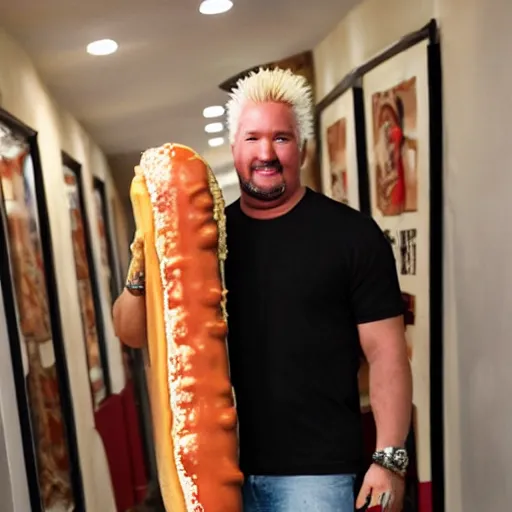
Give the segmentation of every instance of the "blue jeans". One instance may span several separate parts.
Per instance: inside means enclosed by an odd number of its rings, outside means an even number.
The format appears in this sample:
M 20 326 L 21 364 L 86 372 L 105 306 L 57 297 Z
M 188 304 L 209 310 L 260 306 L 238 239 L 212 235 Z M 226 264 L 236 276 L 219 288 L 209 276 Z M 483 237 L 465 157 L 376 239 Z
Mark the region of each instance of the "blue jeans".
M 322 475 L 318 476 L 247 476 L 243 488 L 243 512 L 354 512 L 354 487 L 355 475 Z

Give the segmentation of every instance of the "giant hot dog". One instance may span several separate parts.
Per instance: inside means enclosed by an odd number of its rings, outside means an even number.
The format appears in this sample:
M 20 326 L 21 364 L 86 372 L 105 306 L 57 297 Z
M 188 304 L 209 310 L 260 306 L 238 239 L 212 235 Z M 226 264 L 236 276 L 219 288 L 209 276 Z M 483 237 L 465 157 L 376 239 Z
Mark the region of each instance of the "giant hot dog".
M 213 174 L 208 165 L 192 149 L 176 144 L 166 144 L 162 147 L 146 150 L 136 170 L 130 191 L 137 228 L 144 238 L 148 353 L 148 379 L 160 484 L 167 512 L 242 512 L 240 485 L 243 478 L 238 466 L 237 418 L 230 379 L 226 343 L 226 295 L 223 276 L 223 265 L 227 254 L 223 197 Z

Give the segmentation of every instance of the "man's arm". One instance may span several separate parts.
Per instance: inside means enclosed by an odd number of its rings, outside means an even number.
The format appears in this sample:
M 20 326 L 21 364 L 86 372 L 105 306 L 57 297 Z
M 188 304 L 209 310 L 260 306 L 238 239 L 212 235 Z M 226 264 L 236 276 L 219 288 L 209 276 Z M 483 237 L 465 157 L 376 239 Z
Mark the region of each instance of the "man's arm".
M 145 296 L 135 296 L 125 289 L 114 303 L 113 310 L 113 323 L 116 336 L 125 344 L 133 348 L 143 348 L 146 344 L 146 319 Z
M 361 347 L 368 361 L 370 386 L 370 402 L 377 430 L 377 443 L 375 455 L 380 462 L 371 465 L 366 474 L 356 502 L 356 508 L 361 508 L 370 496 L 369 507 L 380 505 L 387 512 L 400 512 L 402 508 L 405 480 L 395 472 L 403 472 L 402 451 L 396 452 L 398 459 L 390 462 L 387 457 L 389 453 L 380 450 L 387 448 L 403 449 L 410 428 L 412 403 L 412 376 L 407 354 L 403 316 L 404 308 L 393 251 L 385 236 L 375 222 L 371 221 L 372 226 L 361 235 L 361 244 L 353 254 L 352 301 Z
M 113 322 L 115 334 L 119 338 L 121 342 L 133 348 L 141 348 L 146 345 L 147 340 L 146 331 L 146 307 L 144 294 L 145 292 L 145 276 L 144 243 L 142 235 L 137 232 L 130 247 L 132 257 L 126 280 L 126 287 L 114 303 L 113 308 Z
M 370 391 L 370 401 L 377 429 L 377 451 L 388 447 L 403 447 L 410 429 L 412 402 L 412 377 L 410 364 L 408 359 L 404 329 L 403 316 L 358 325 L 361 346 L 369 363 Z

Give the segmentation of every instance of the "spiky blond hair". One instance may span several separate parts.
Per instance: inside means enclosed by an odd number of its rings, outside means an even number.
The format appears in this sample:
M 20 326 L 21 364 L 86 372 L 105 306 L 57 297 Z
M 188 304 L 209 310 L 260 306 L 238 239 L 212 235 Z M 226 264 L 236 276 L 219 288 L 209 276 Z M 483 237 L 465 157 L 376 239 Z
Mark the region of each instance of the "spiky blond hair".
M 237 81 L 235 88 L 231 92 L 226 107 L 230 143 L 234 143 L 242 110 L 247 102 L 283 102 L 291 106 L 296 118 L 300 139 L 303 144 L 313 134 L 313 97 L 311 87 L 305 78 L 290 71 L 278 68 L 270 69 L 261 68 L 257 71 L 251 72 L 248 76 Z

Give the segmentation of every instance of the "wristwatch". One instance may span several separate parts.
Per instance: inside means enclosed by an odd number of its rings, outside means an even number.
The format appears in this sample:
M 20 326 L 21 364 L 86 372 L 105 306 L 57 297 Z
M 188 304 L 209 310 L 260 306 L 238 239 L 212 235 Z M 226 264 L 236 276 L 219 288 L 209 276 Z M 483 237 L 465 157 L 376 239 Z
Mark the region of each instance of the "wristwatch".
M 139 271 L 140 272 L 134 272 L 127 280 L 125 287 L 132 295 L 137 296 L 141 296 L 145 294 L 145 278 L 144 273 Z
M 407 451 L 405 448 L 393 447 L 388 447 L 381 450 L 375 451 L 372 457 L 374 463 L 399 475 L 404 477 L 409 464 L 409 459 Z

